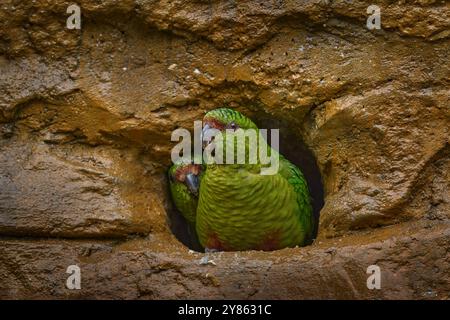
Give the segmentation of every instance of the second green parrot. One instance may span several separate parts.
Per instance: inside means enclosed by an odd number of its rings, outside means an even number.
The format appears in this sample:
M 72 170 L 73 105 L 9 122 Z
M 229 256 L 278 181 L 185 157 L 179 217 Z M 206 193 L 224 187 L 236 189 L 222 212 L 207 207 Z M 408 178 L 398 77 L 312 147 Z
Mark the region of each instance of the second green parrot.
M 196 216 L 198 201 L 200 181 L 201 181 L 204 171 L 204 167 L 200 164 L 194 164 L 191 160 L 181 159 L 173 164 L 168 173 L 169 177 L 171 196 L 176 207 L 180 212 L 192 228 L 195 230 Z

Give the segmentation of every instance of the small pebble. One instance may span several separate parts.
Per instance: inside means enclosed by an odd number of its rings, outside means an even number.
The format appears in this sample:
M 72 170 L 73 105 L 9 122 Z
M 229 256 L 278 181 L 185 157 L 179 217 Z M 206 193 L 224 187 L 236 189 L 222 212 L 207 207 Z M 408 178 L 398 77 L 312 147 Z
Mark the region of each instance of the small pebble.
M 217 264 L 214 261 L 209 259 L 208 256 L 205 256 L 201 258 L 199 264 L 202 265 L 206 265 L 210 264 L 215 266 Z

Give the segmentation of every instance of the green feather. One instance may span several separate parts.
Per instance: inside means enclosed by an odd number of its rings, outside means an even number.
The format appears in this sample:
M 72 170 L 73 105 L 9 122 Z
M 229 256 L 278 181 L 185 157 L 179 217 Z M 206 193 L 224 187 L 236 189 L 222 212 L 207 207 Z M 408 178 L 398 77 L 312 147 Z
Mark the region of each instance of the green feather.
M 293 188 L 295 192 L 296 196 L 297 203 L 299 207 L 299 218 L 306 231 L 307 229 L 306 240 L 312 240 L 314 227 L 313 210 L 308 186 L 304 176 L 300 169 L 286 159 L 280 154 L 280 168 L 279 172 L 289 183 Z
M 174 203 L 176 207 L 187 221 L 192 225 L 195 225 L 196 215 L 198 200 L 194 195 L 192 195 L 184 184 L 179 182 L 171 182 L 170 187 L 172 198 Z

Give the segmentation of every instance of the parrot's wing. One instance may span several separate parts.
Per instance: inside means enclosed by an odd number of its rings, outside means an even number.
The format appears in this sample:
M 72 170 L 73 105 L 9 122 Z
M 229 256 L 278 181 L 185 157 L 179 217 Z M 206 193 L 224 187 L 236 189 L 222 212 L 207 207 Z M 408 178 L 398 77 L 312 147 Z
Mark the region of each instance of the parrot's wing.
M 283 155 L 279 155 L 280 165 L 279 174 L 285 178 L 293 188 L 297 196 L 297 201 L 299 208 L 299 217 L 303 226 L 305 227 L 306 235 L 306 240 L 311 242 L 312 238 L 312 234 L 314 230 L 314 223 L 313 212 L 311 203 L 312 199 L 311 199 L 308 186 L 304 176 L 300 169 L 282 156 Z

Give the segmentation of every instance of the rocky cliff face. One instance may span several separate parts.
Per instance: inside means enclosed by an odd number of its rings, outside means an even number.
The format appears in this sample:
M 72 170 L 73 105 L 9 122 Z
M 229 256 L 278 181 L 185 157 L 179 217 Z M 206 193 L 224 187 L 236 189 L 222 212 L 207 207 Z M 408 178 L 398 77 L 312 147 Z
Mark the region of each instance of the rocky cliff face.
M 80 30 L 66 29 L 67 9 L 71 1 L 21 1 L 5 0 L 0 7 L 0 298 L 449 298 L 450 255 L 449 156 L 450 7 L 447 1 L 380 1 L 382 30 L 367 30 L 366 25 L 368 1 L 130 1 L 80 1 L 83 22 Z M 172 213 L 165 172 L 170 164 L 171 132 L 178 127 L 190 128 L 206 111 L 224 105 L 237 108 L 259 123 L 281 129 L 283 145 L 293 161 L 302 165 L 315 189 L 315 205 L 321 210 L 318 238 L 312 246 L 271 252 L 222 253 L 209 254 L 216 264 L 200 265 L 201 253 L 191 253 L 171 232 L 183 240 L 183 225 Z M 81 267 L 82 290 L 67 290 L 65 269 L 74 263 Z M 381 268 L 381 290 L 367 290 L 367 266 L 375 264 Z

